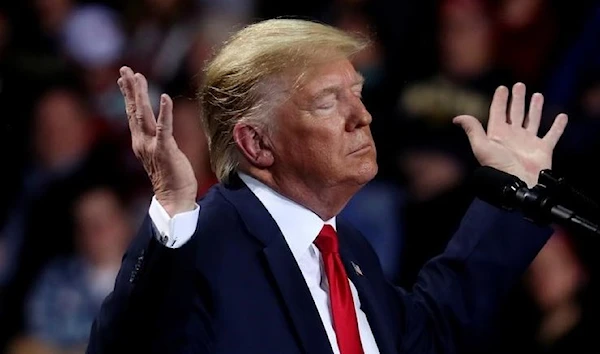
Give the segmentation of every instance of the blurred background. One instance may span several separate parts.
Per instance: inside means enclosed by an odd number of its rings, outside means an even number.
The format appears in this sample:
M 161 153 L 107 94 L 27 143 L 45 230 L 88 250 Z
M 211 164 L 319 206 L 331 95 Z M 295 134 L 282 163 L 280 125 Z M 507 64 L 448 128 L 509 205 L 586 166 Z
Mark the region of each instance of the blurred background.
M 416 0 L 133 0 L 127 1 L 26 0 L 1 2 L 0 13 L 0 151 L 3 157 L 0 208 L 0 353 L 84 353 L 90 327 L 104 297 L 110 292 L 124 251 L 146 213 L 152 193 L 146 175 L 132 153 L 124 103 L 116 83 L 119 67 L 126 64 L 148 76 L 154 105 L 163 91 L 175 98 L 175 138 L 192 161 L 200 186 L 199 197 L 214 183 L 194 93 L 202 76 L 201 67 L 217 45 L 243 25 L 262 19 L 285 16 L 313 19 L 373 37 L 372 46 L 354 61 L 366 79 L 364 101 L 374 118 L 372 129 L 378 148 L 380 174 L 356 196 L 344 211 L 373 244 L 390 279 L 401 286 L 411 287 L 423 262 L 442 251 L 473 197 L 468 181 L 476 164 L 463 131 L 450 122 L 455 115 L 472 114 L 485 123 L 492 93 L 497 86 L 525 82 L 529 94 L 542 91 L 546 100 L 541 135 L 559 112 L 569 113 L 570 123 L 556 150 L 554 169 L 595 200 L 600 200 L 598 164 L 600 147 L 600 1 L 576 0 Z M 600 353 L 600 345 L 592 328 L 600 322 L 598 310 L 598 239 L 559 229 L 525 274 L 500 314 L 491 347 L 485 353 Z

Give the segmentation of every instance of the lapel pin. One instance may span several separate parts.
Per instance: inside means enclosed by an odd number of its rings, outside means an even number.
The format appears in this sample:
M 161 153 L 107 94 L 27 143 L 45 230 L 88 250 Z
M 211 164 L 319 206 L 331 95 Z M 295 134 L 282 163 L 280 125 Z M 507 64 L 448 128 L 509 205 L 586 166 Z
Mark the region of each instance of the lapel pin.
M 352 265 L 354 269 L 356 274 L 359 276 L 363 276 L 363 274 L 361 268 L 355 263 L 351 261 L 351 265 Z

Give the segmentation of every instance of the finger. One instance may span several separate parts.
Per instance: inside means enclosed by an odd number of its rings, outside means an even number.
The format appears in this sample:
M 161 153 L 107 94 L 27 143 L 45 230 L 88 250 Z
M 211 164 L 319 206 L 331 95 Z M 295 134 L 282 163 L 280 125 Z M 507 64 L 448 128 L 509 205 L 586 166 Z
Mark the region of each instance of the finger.
M 128 85 L 125 79 L 126 78 L 120 77 L 117 81 L 117 83 L 121 92 L 123 96 L 127 115 L 129 118 L 129 110 L 134 108 L 133 107 L 129 107 L 130 105 L 130 95 L 128 92 L 129 89 L 126 86 Z
M 489 112 L 488 128 L 488 132 L 494 133 L 494 130 L 496 130 L 507 124 L 506 117 L 507 106 L 508 98 L 508 89 L 504 86 L 499 86 L 496 90 L 493 97 Z
M 528 114 L 523 125 L 526 130 L 536 135 L 539 129 L 544 101 L 544 97 L 541 93 L 536 93 L 532 96 L 531 100 Z
M 148 95 L 148 85 L 144 76 L 139 73 L 134 74 L 135 80 L 135 106 L 136 104 L 135 118 L 143 133 L 147 135 L 154 135 L 156 127 L 156 123 L 150 102 Z
M 173 103 L 171 98 L 166 94 L 162 94 L 160 101 L 160 107 L 159 114 L 156 127 L 157 137 L 158 141 L 163 141 L 167 138 L 172 136 L 173 132 Z
M 467 135 L 472 148 L 483 144 L 487 139 L 486 134 L 479 120 L 472 116 L 464 115 L 453 118 L 453 123 L 461 126 Z
M 513 87 L 512 91 L 512 95 L 508 120 L 510 124 L 516 127 L 521 127 L 523 124 L 525 112 L 525 102 L 526 88 L 523 83 L 516 83 Z
M 134 75 L 133 71 L 130 67 L 126 66 L 122 66 L 119 70 L 121 76 L 126 76 L 128 74 Z
M 563 133 L 568 121 L 568 116 L 565 114 L 559 114 L 555 119 L 550 129 L 542 139 L 547 142 L 550 146 L 555 147 Z
M 120 70 L 121 76 L 118 81 L 119 86 L 122 93 L 124 97 L 127 116 L 128 116 L 128 119 L 133 119 L 135 115 L 135 96 L 134 92 L 135 88 L 135 83 L 133 71 L 127 67 L 122 67 Z

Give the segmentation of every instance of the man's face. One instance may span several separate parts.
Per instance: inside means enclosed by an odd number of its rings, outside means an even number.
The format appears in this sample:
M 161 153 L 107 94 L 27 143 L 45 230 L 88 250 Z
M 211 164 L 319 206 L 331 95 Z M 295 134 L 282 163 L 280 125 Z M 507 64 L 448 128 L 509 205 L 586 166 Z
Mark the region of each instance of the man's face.
M 275 178 L 290 178 L 299 179 L 308 186 L 323 187 L 363 186 L 377 174 L 376 151 L 369 125 L 372 119 L 361 100 L 362 78 L 346 58 L 314 66 L 305 74 L 301 86 L 291 94 L 291 97 L 276 108 L 272 141 L 275 160 L 273 171 Z

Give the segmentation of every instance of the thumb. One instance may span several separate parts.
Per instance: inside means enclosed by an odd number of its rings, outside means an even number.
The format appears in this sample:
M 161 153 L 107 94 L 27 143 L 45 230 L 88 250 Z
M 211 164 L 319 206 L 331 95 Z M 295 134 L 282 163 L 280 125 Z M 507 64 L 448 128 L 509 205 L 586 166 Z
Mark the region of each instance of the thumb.
M 462 115 L 454 118 L 453 121 L 454 124 L 460 125 L 467 135 L 467 136 L 472 147 L 474 147 L 482 144 L 487 138 L 486 134 L 480 121 L 475 118 L 475 117 L 467 115 Z

